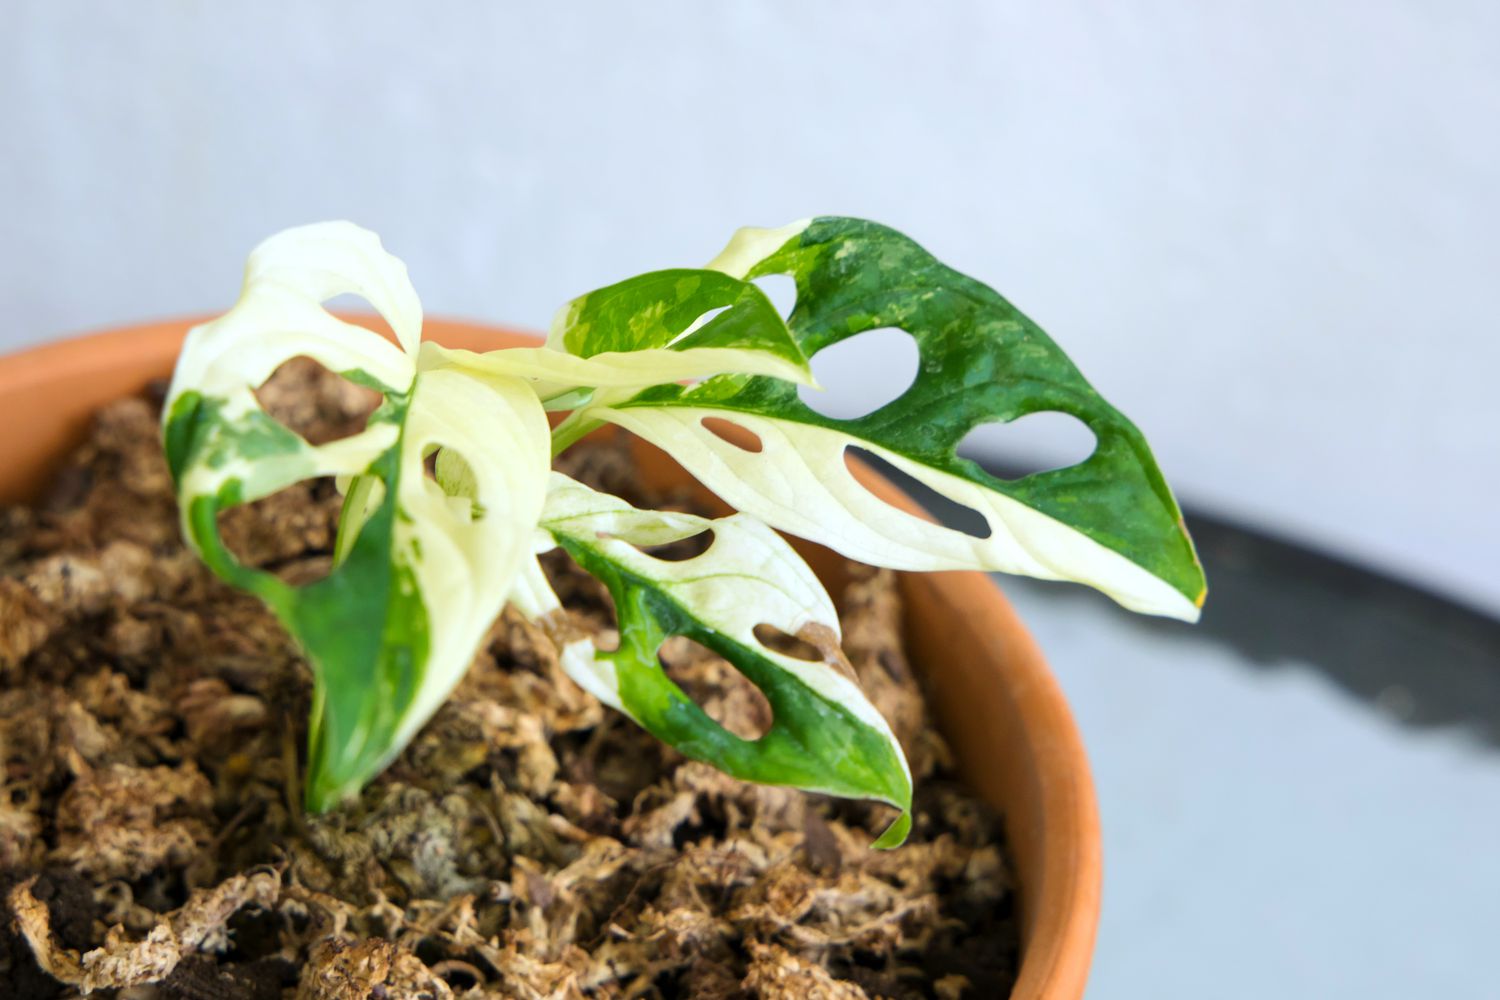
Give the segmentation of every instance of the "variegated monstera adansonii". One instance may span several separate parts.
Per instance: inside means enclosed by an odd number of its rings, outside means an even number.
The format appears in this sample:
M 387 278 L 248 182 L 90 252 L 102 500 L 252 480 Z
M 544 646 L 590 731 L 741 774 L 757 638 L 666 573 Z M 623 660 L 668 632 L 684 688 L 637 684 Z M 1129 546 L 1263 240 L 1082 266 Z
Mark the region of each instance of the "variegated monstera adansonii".
M 574 681 L 679 750 L 739 778 L 887 802 L 902 812 L 878 843 L 898 845 L 910 826 L 911 776 L 892 732 L 843 667 L 836 610 L 819 582 L 778 530 L 816 541 L 856 560 L 906 570 L 985 569 L 1088 583 L 1137 612 L 1196 619 L 1205 582 L 1175 502 L 1140 432 L 1096 393 L 1049 337 L 990 288 L 944 266 L 907 238 L 869 221 L 822 217 L 776 229 L 742 229 L 707 267 L 651 272 L 582 296 L 560 310 L 545 346 L 474 353 L 421 342 L 422 309 L 403 265 L 369 232 L 347 223 L 318 224 L 278 233 L 251 252 L 241 298 L 227 314 L 190 332 L 164 410 L 164 436 L 187 539 L 216 574 L 265 601 L 308 656 L 315 680 L 305 792 L 307 807 L 320 812 L 354 795 L 402 749 L 452 690 L 505 603 L 550 625 L 560 609 L 536 556 L 559 546 L 610 590 L 618 614 L 619 648 L 608 652 L 558 631 L 562 664 Z M 219 512 L 324 475 L 336 477 L 345 496 L 329 574 L 300 587 L 236 560 L 219 535 Z M 638 509 L 550 470 L 551 457 L 603 423 L 615 424 L 661 447 L 740 513 L 716 520 Z M 919 374 L 901 397 L 863 417 L 844 421 L 815 412 L 798 399 L 816 352 L 866 331 L 893 326 L 910 333 L 920 352 Z M 315 446 L 263 412 L 254 392 L 285 361 L 303 355 L 384 397 L 361 433 Z M 1058 410 L 1085 422 L 1097 440 L 1090 458 L 1070 467 L 1002 481 L 955 453 L 973 427 Z M 657 651 L 670 636 L 686 636 L 725 658 L 766 695 L 774 721 L 759 739 L 737 737 L 713 720 L 665 675 Z M 943 527 L 890 507 L 859 484 L 844 461 L 848 448 L 866 449 L 986 519 L 984 538 Z M 396 334 L 393 341 L 329 314 L 323 303 L 350 292 L 368 301 Z M 761 624 L 812 642 L 822 662 L 783 654 L 756 637 Z M 785 319 L 753 279 L 781 273 L 796 280 L 796 304 Z M 699 556 L 673 562 L 646 550 L 710 531 L 713 541 Z M 715 432 L 712 420 L 728 421 L 760 439 L 756 451 Z M 568 411 L 554 429 L 546 412 Z

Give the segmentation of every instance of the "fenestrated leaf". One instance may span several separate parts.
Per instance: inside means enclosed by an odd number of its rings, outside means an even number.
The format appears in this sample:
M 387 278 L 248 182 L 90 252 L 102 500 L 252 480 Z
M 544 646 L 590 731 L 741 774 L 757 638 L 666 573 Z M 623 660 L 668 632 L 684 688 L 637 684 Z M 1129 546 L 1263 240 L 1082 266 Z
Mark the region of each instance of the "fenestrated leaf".
M 797 303 L 787 322 L 806 356 L 867 330 L 895 327 L 912 334 L 920 353 L 919 374 L 905 394 L 862 418 L 843 420 L 822 415 L 800 402 L 794 386 L 771 377 L 718 376 L 694 386 L 658 385 L 626 398 L 603 396 L 584 406 L 574 420 L 610 420 L 661 446 L 730 505 L 859 560 L 909 570 L 978 568 L 1090 583 L 1131 609 L 1194 620 L 1205 593 L 1203 575 L 1175 503 L 1140 431 L 1098 394 L 1047 335 L 992 289 L 943 265 L 911 240 L 883 226 L 857 219 L 822 218 L 776 230 L 743 229 L 710 267 L 741 279 L 787 273 L 797 281 Z M 959 442 L 976 426 L 1045 411 L 1065 412 L 1087 424 L 1098 444 L 1089 459 L 1069 467 L 1006 482 L 955 454 Z M 931 524 L 891 508 L 864 489 L 845 465 L 850 446 L 866 449 L 985 518 L 991 534 L 983 539 Z M 746 450 L 710 431 L 705 418 L 727 419 L 759 437 L 759 451 Z
M 549 433 L 542 406 L 524 379 L 419 370 L 415 360 L 422 312 L 399 261 L 384 252 L 375 235 L 346 223 L 329 223 L 282 232 L 251 254 L 242 298 L 228 314 L 191 331 L 178 364 L 164 414 L 164 436 L 189 542 L 221 578 L 264 599 L 307 654 L 315 679 L 306 797 L 310 808 L 320 811 L 353 794 L 397 754 L 458 681 L 529 554 L 531 535 L 545 495 Z M 236 560 L 223 544 L 216 521 L 220 511 L 318 476 L 339 476 L 351 485 L 332 570 L 326 578 L 297 588 Z M 363 432 L 315 447 L 264 413 L 253 392 L 282 362 L 303 354 L 381 391 L 386 398 Z M 362 295 L 380 310 L 406 350 L 327 313 L 320 303 L 346 291 Z M 452 497 L 424 473 L 424 457 L 440 446 L 463 458 L 470 496 Z
M 571 557 L 607 585 L 616 607 L 620 642 L 616 651 L 582 655 L 575 645 L 562 662 L 577 682 L 689 757 L 709 763 L 737 778 L 888 802 L 903 813 L 877 843 L 883 847 L 901 843 L 909 827 L 911 780 L 903 754 L 884 719 L 863 695 L 839 649 L 839 624 L 833 604 L 810 569 L 782 538 L 757 519 L 741 514 L 714 520 L 684 514 L 641 510 L 554 473 L 540 525 Z M 692 639 L 725 658 L 764 694 L 774 714 L 770 728 L 756 740 L 742 739 L 713 720 L 666 675 L 657 656 L 662 642 L 677 634 Z M 799 659 L 769 649 L 753 632 L 762 623 L 810 642 L 825 656 L 822 662 Z M 706 532 L 714 534 L 709 549 L 690 559 L 670 562 L 641 551 Z M 533 573 L 516 602 L 527 614 L 543 618 L 557 606 Z

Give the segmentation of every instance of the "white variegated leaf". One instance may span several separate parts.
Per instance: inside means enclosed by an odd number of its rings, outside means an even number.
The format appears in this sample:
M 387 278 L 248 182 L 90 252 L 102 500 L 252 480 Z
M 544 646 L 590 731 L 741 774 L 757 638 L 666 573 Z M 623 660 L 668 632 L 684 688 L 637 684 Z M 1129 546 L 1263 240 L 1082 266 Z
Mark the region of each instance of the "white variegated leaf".
M 508 375 L 532 380 L 539 396 L 544 400 L 580 388 L 637 389 L 666 382 L 698 380 L 720 374 L 735 373 L 772 376 L 800 384 L 813 384 L 807 368 L 759 350 L 708 347 L 679 350 L 660 348 L 600 353 L 585 359 L 550 348 L 510 348 L 481 353 L 448 348 L 430 342 L 423 345 L 424 365 L 447 365 L 466 370 Z
M 530 384 L 523 378 L 418 368 L 417 356 L 422 310 L 401 262 L 384 251 L 375 235 L 347 223 L 327 223 L 285 231 L 252 252 L 240 301 L 227 314 L 190 332 L 177 366 L 163 418 L 166 451 L 178 492 L 186 538 L 218 575 L 265 600 L 308 655 L 316 679 L 306 792 L 308 807 L 320 811 L 354 794 L 401 750 L 457 683 L 526 561 L 547 485 L 549 433 L 545 414 Z M 338 477 L 349 492 L 327 578 L 294 588 L 266 571 L 243 565 L 224 547 L 217 524 L 219 511 L 320 475 Z M 266 415 L 253 393 L 283 362 L 306 355 L 386 396 L 364 431 L 317 447 Z M 389 323 L 400 345 L 329 314 L 322 303 L 345 292 L 364 296 Z M 461 459 L 467 495 L 452 497 L 424 472 L 426 456 L 445 448 L 449 470 Z
M 797 300 L 786 324 L 806 357 L 867 331 L 894 327 L 911 334 L 920 354 L 916 379 L 898 398 L 862 417 L 843 420 L 814 411 L 786 381 L 760 377 L 714 377 L 692 386 L 658 385 L 631 395 L 600 393 L 579 403 L 558 436 L 561 446 L 603 419 L 627 428 L 670 453 L 717 495 L 741 510 L 858 560 L 909 570 L 981 569 L 1084 582 L 1133 610 L 1195 621 L 1205 594 L 1204 576 L 1174 500 L 1139 430 L 1098 394 L 1046 334 L 992 289 L 941 264 L 909 239 L 883 226 L 855 219 L 819 218 L 776 229 L 742 229 L 707 269 L 725 275 L 713 288 L 780 273 L 796 280 Z M 1060 412 L 1083 422 L 1096 438 L 1094 453 L 1075 465 L 1011 480 L 1000 479 L 956 453 L 962 440 L 979 425 L 1012 421 L 1036 412 Z M 844 463 L 850 448 L 869 451 L 984 518 L 989 536 L 980 538 L 921 521 L 881 501 L 859 485 Z M 721 440 L 704 421 L 711 418 L 741 426 L 761 439 L 758 452 Z M 635 288 L 628 315 L 650 315 L 650 293 L 663 298 L 672 285 L 664 279 Z M 608 335 L 590 327 L 591 343 L 608 342 Z
M 837 430 L 750 414 L 706 408 L 590 408 L 591 416 L 613 422 L 665 450 L 734 509 L 751 512 L 791 534 L 813 539 L 852 559 L 907 571 L 981 569 L 1088 584 L 1108 594 L 1129 610 L 1194 618 L 1197 609 L 1171 586 L 1118 553 L 1036 509 L 1006 496 Z M 943 526 L 891 506 L 860 483 L 844 458 L 851 444 L 862 447 L 951 500 L 983 515 L 991 533 L 983 538 Z M 758 452 L 742 448 L 705 426 L 704 419 L 718 419 L 752 432 L 760 442 Z
M 619 616 L 620 648 L 567 664 L 581 684 L 690 757 L 706 761 L 738 778 L 890 802 L 904 812 L 880 843 L 899 843 L 909 825 L 911 778 L 903 755 L 888 725 L 855 682 L 841 651 L 837 612 L 821 584 L 789 544 L 760 521 L 742 514 L 713 520 L 677 513 L 641 510 L 554 473 L 541 524 L 570 556 L 609 587 Z M 772 708 L 773 724 L 758 740 L 741 739 L 710 718 L 666 676 L 656 655 L 662 641 L 681 634 L 722 655 L 763 692 Z M 824 657 L 820 660 L 801 659 L 769 648 L 755 633 L 763 625 L 811 643 Z M 714 537 L 705 552 L 683 560 L 662 559 L 643 550 L 707 532 Z M 531 597 L 528 613 L 547 613 L 546 601 Z
M 395 746 L 404 746 L 457 685 L 522 569 L 532 562 L 532 532 L 543 508 L 548 474 L 550 429 L 533 391 L 522 379 L 435 370 L 421 372 L 403 431 L 402 458 L 395 537 L 396 547 L 409 553 L 429 622 L 431 649 L 419 691 L 396 732 Z M 460 455 L 466 475 L 461 492 L 451 493 L 423 472 L 423 456 L 436 446 L 449 462 Z

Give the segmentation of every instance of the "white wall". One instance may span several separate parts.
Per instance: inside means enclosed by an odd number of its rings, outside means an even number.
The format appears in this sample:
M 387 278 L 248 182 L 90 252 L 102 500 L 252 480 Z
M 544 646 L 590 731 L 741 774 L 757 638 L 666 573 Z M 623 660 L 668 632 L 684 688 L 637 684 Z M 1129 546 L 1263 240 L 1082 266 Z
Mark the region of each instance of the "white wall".
M 493 3 L 215 3 L 168 0 L 100 3 L 10 0 L 0 8 L 0 316 L 0 347 L 10 348 L 97 326 L 228 305 L 246 249 L 277 227 L 343 216 L 376 228 L 409 264 L 429 311 L 539 325 L 569 295 L 642 269 L 704 261 L 735 226 L 830 213 L 866 215 L 899 227 L 1012 298 L 1062 341 L 1100 388 L 1147 430 L 1181 495 L 1414 576 L 1496 610 L 1500 605 L 1497 291 L 1500 230 L 1500 7 L 1492 3 L 1034 4 L 793 3 L 553 4 L 514 14 Z M 853 371 L 834 390 L 858 395 Z

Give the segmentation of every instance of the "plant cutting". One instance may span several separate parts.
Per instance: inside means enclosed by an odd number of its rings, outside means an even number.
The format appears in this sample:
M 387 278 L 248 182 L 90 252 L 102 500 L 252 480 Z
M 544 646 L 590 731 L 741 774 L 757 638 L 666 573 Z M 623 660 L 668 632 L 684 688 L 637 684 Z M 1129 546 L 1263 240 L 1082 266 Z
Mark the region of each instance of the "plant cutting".
M 887 803 L 901 810 L 877 845 L 898 846 L 909 831 L 912 782 L 900 745 L 843 665 L 833 601 L 776 529 L 823 544 L 852 559 L 901 570 L 986 569 L 1088 583 L 1132 610 L 1194 620 L 1205 594 L 1204 579 L 1177 507 L 1139 430 L 1097 394 L 1050 338 L 991 289 L 942 265 L 905 236 L 864 220 L 820 218 L 775 229 L 742 229 L 707 267 L 650 272 L 578 297 L 559 311 L 545 346 L 475 353 L 422 342 L 422 310 L 404 267 L 371 233 L 344 222 L 306 226 L 274 235 L 250 255 L 240 302 L 188 336 L 166 401 L 162 431 L 188 540 L 219 577 L 263 599 L 306 653 L 315 678 L 305 791 L 307 809 L 320 813 L 353 796 L 403 749 L 461 678 L 490 624 L 508 602 L 545 627 L 561 607 L 535 557 L 558 546 L 608 588 L 618 615 L 618 650 L 559 634 L 563 664 L 572 680 L 682 753 L 741 779 Z M 219 514 L 307 479 L 339 476 L 345 497 L 328 577 L 299 587 L 239 562 L 220 539 Z M 602 424 L 615 424 L 662 448 L 740 513 L 718 520 L 637 508 L 550 471 L 550 459 Z M 800 402 L 796 386 L 812 383 L 808 359 L 834 342 L 893 325 L 913 335 L 921 358 L 917 380 L 895 401 L 856 421 L 828 418 Z M 302 355 L 384 397 L 362 432 L 315 446 L 266 415 L 254 393 L 283 363 Z M 1069 468 L 1004 482 L 955 452 L 976 425 L 1057 410 L 1084 421 L 1098 442 L 1090 458 Z M 759 739 L 743 739 L 716 723 L 666 675 L 656 657 L 664 640 L 680 634 L 720 654 L 765 694 L 774 721 Z M 861 485 L 845 463 L 849 448 L 865 449 L 983 517 L 989 533 L 979 538 L 895 511 Z M 321 303 L 348 293 L 364 297 L 392 327 L 393 341 L 330 315 Z M 797 300 L 785 319 L 753 280 L 780 273 L 795 279 Z M 713 541 L 699 556 L 671 562 L 648 550 L 708 532 Z M 812 659 L 776 650 L 756 629 L 797 638 L 817 652 Z M 568 414 L 550 429 L 548 411 Z

